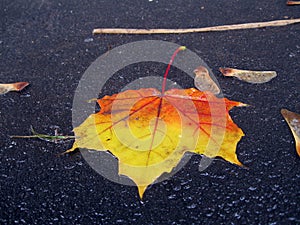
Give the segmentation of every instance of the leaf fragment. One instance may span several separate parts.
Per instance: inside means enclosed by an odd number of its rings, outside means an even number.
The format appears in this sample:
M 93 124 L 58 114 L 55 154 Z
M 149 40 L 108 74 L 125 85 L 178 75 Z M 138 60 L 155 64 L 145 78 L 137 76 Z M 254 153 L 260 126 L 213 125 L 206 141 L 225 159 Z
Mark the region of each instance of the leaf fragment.
M 195 77 L 194 79 L 194 83 L 198 90 L 199 89 L 201 91 L 206 92 L 204 91 L 209 91 L 214 94 L 216 95 L 220 93 L 220 89 L 210 76 L 208 71 L 204 66 L 200 66 L 194 70 Z
M 20 91 L 25 88 L 25 87 L 29 85 L 29 83 L 27 82 L 18 82 L 16 83 L 0 84 L 0 94 L 4 94 L 11 91 Z
M 245 70 L 230 68 L 219 68 L 220 72 L 225 76 L 229 76 L 229 77 L 233 76 L 239 79 L 249 83 L 264 83 L 269 82 L 269 81 L 277 76 L 277 73 L 274 71 L 257 71 Z
M 300 114 L 295 113 L 286 109 L 281 109 L 281 113 L 284 118 L 288 124 L 289 128 L 290 126 L 290 130 L 291 130 L 295 140 L 296 150 L 299 156 L 300 156 Z

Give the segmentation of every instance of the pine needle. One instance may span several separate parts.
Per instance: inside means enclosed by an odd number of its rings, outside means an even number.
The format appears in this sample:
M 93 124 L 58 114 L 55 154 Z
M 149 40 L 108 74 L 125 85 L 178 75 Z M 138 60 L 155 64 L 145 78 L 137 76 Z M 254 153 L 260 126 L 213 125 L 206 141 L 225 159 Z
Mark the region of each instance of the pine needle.
M 64 140 L 71 139 L 75 139 L 75 136 L 68 136 L 58 135 L 54 135 L 40 134 L 35 131 L 31 125 L 31 129 L 32 135 L 27 136 L 23 136 L 17 135 L 10 136 L 10 138 L 37 138 L 42 140 L 56 142 L 58 140 Z

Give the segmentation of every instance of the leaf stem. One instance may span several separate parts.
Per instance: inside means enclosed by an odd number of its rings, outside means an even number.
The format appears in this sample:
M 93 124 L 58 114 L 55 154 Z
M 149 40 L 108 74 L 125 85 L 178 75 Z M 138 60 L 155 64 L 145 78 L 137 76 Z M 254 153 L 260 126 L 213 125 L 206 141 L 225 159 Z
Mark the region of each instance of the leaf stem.
M 172 64 L 175 58 L 178 53 L 179 52 L 184 50 L 187 48 L 184 46 L 180 46 L 180 47 L 176 49 L 176 50 L 173 54 L 170 60 L 166 70 L 164 74 L 164 76 L 163 80 L 161 93 L 163 97 L 165 91 L 167 78 L 169 72 Z

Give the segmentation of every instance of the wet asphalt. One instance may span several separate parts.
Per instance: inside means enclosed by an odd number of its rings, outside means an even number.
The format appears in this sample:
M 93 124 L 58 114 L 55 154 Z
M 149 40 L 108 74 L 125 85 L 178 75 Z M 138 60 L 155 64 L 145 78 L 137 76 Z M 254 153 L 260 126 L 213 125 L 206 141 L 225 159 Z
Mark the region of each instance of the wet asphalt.
M 300 113 L 299 93 L 300 83 L 300 24 L 289 26 L 247 30 L 171 35 L 92 35 L 92 30 L 97 27 L 152 28 L 188 28 L 273 20 L 300 17 L 300 6 L 286 6 L 284 1 L 194 1 L 162 1 L 158 0 L 110 1 L 59 1 L 37 0 L 25 1 L 17 0 L 11 1 L 5 0 L 1 2 L 0 67 L 0 83 L 27 81 L 31 84 L 20 93 L 10 93 L 0 96 L 0 200 L 0 224 L 235 224 L 300 224 L 300 174 L 300 160 L 296 153 L 292 135 L 280 113 L 281 107 Z M 64 134 L 72 134 L 72 107 L 75 90 L 83 74 L 93 61 L 112 48 L 128 43 L 143 40 L 161 40 L 184 45 L 201 57 L 215 74 L 225 97 L 252 105 L 245 108 L 238 108 L 231 111 L 232 118 L 245 133 L 237 148 L 238 158 L 248 169 L 238 167 L 220 159 L 215 160 L 205 171 L 199 172 L 198 166 L 202 156 L 195 156 L 177 173 L 170 179 L 151 186 L 146 192 L 142 203 L 139 199 L 136 187 L 117 184 L 102 177 L 87 164 L 80 153 L 58 157 L 60 153 L 71 147 L 72 142 L 53 143 L 40 140 L 10 139 L 10 135 L 29 135 L 31 125 L 40 133 L 53 134 L 55 129 Z M 104 86 L 100 95 L 117 93 L 127 84 L 136 79 L 147 75 L 162 76 L 166 65 L 157 63 L 140 63 L 117 72 Z M 248 84 L 236 79 L 224 78 L 218 71 L 219 66 L 258 70 L 275 70 L 279 76 L 264 84 Z M 169 77 L 184 88 L 193 87 L 193 80 L 187 77 L 183 78 L 180 70 L 173 68 Z

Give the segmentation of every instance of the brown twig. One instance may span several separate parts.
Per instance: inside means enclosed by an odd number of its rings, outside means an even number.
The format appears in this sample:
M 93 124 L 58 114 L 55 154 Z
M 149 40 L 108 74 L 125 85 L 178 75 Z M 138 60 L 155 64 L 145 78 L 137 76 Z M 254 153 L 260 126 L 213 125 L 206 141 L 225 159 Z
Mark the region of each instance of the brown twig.
M 300 23 L 300 18 L 296 18 L 298 19 L 279 20 L 264 22 L 249 23 L 241 24 L 226 25 L 209 27 L 199 28 L 177 29 L 137 29 L 115 28 L 101 28 L 95 29 L 93 30 L 93 34 L 176 34 L 189 33 L 202 32 L 223 31 L 234 30 L 245 29 L 262 28 L 264 27 L 283 26 L 291 24 Z
M 290 1 L 288 0 L 286 3 L 286 5 L 291 6 L 296 5 L 300 5 L 300 1 Z

